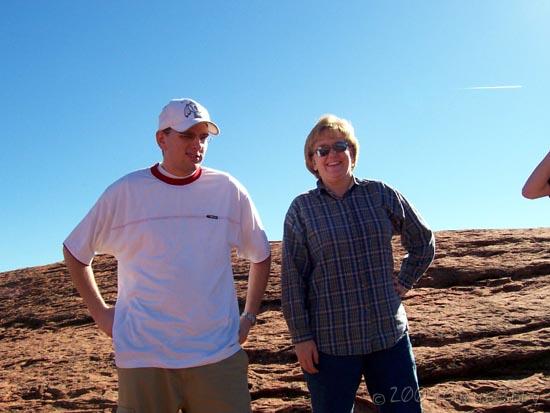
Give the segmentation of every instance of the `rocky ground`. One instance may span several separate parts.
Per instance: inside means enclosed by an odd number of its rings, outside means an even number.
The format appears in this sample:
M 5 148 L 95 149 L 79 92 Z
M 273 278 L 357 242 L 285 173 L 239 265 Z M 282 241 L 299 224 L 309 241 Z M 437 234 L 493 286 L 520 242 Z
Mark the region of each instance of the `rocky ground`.
M 435 262 L 417 286 L 405 299 L 421 385 L 425 412 L 550 412 L 550 228 L 545 229 L 448 231 L 437 232 L 437 253 Z M 0 411 L 32 411 L 115 412 L 117 392 L 116 376 L 110 339 L 98 332 L 72 285 L 63 262 L 50 265 L 0 273 Z M 294 354 L 280 308 L 280 242 L 272 242 L 273 264 L 271 278 L 257 326 L 253 330 L 245 347 L 250 359 L 249 383 L 255 412 L 310 412 L 308 393 Z M 116 297 L 116 263 L 110 256 L 100 256 L 95 259 L 94 266 L 99 285 L 107 300 L 113 304 Z M 247 264 L 234 257 L 235 278 L 241 306 L 245 295 Z M 362 386 L 356 402 L 356 412 L 376 412 L 376 407 Z M 395 239 L 396 264 L 403 253 Z

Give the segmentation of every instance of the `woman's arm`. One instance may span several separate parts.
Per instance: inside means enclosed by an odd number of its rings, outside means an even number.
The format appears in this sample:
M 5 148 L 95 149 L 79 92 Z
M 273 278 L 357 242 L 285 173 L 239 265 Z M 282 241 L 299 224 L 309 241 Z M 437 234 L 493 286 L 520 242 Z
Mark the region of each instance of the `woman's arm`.
M 522 194 L 525 198 L 534 199 L 546 196 L 550 196 L 550 151 L 532 172 L 523 187 Z

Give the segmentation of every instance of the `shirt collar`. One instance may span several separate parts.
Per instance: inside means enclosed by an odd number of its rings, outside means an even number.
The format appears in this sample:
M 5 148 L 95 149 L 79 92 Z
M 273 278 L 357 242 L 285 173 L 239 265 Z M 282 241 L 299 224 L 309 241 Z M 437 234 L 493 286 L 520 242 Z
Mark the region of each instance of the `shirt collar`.
M 151 167 L 150 171 L 154 177 L 170 185 L 180 186 L 189 184 L 197 180 L 201 176 L 202 172 L 202 168 L 197 168 L 195 172 L 191 175 L 187 177 L 175 179 L 167 176 L 162 173 L 159 169 L 159 165 L 158 163 Z
M 348 189 L 341 198 L 337 196 L 328 189 L 322 181 L 321 179 L 318 179 L 317 184 L 317 189 L 319 193 L 320 194 L 325 193 L 336 199 L 342 199 L 347 196 L 347 194 L 351 192 L 358 184 L 359 186 L 359 181 L 353 174 L 352 176 L 352 180 Z

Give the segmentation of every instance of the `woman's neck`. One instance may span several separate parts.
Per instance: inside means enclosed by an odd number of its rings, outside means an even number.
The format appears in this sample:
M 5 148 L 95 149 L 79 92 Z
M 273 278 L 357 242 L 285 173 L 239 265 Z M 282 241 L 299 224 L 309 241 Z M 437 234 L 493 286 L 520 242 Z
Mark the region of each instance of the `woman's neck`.
M 354 181 L 352 176 L 350 176 L 349 179 L 343 180 L 338 180 L 340 181 L 334 183 L 324 182 L 323 183 L 327 189 L 328 190 L 333 194 L 339 198 L 342 198 L 351 186 L 353 186 Z

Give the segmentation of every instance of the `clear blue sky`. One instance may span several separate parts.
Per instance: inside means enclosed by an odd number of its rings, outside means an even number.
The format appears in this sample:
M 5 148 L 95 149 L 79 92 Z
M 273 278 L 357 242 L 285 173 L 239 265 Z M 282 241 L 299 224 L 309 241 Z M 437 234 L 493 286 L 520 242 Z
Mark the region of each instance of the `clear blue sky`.
M 550 148 L 550 118 L 548 114 L 550 90 L 550 0 L 321 1 L 282 0 L 216 1 L 27 1 L 5 0 L 0 3 L 0 99 L 2 186 L 0 209 L 0 271 L 61 261 L 61 243 L 110 183 L 130 171 L 147 167 L 161 159 L 154 138 L 159 110 L 172 97 L 194 97 L 206 106 L 223 132 L 211 142 L 205 165 L 230 172 L 249 188 L 271 240 L 281 240 L 284 215 L 294 196 L 316 185 L 304 166 L 302 150 L 305 137 L 320 115 L 330 112 L 351 120 L 362 145 L 356 176 L 383 180 L 403 192 L 434 229 L 515 228 L 550 226 L 550 199 L 527 201 L 519 194 L 525 179 Z

